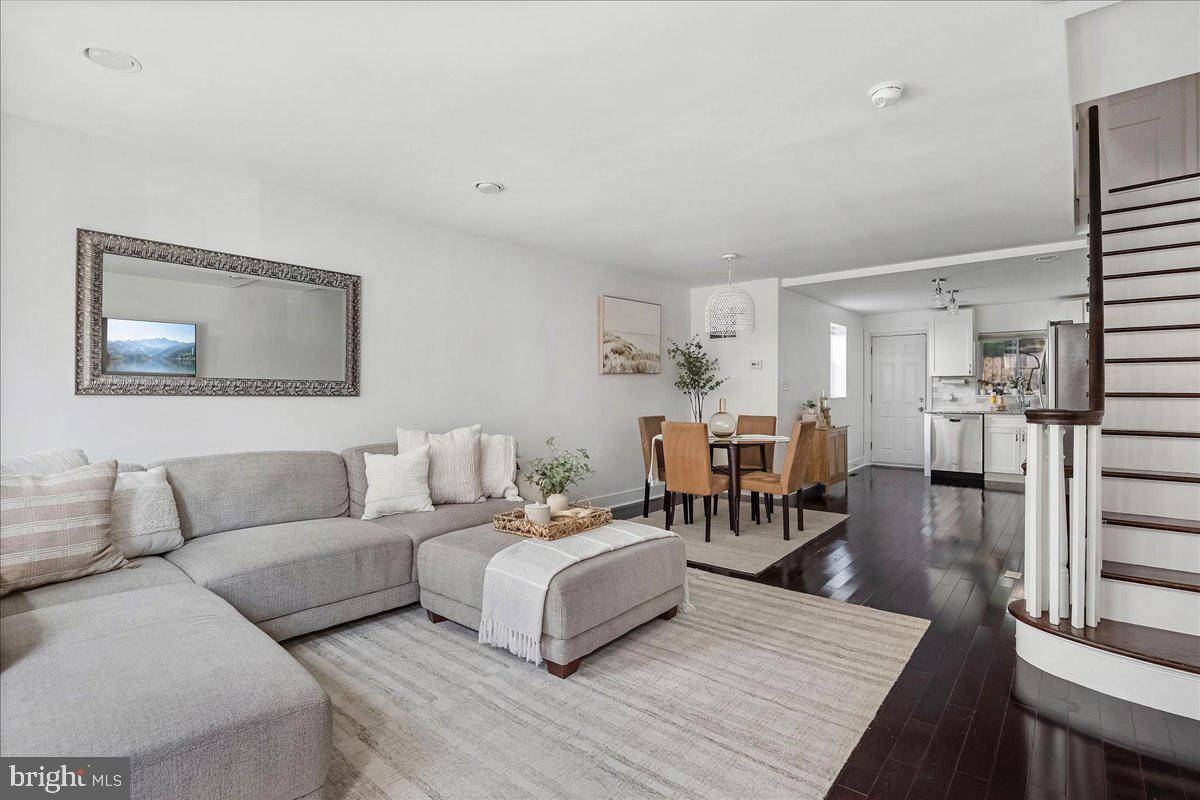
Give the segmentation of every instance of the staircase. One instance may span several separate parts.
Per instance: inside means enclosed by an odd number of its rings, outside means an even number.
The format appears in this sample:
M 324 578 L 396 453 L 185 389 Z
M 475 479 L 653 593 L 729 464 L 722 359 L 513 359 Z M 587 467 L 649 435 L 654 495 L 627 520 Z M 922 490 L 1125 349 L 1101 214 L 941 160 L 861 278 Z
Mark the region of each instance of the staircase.
M 1102 263 L 1102 283 L 1091 297 L 1102 304 L 1102 401 L 1087 421 L 1048 415 L 1050 449 L 1046 494 L 1051 496 L 1050 522 L 1026 514 L 1026 526 L 1045 524 L 1051 537 L 1050 554 L 1034 557 L 1034 570 L 1050 575 L 1028 597 L 1039 595 L 1037 614 L 1021 600 L 1009 605 L 1018 624 L 1018 654 L 1038 667 L 1105 693 L 1200 720 L 1200 173 L 1107 190 L 1100 225 L 1092 224 L 1091 263 Z M 1098 492 L 1068 467 L 1055 475 L 1053 438 L 1076 430 L 1076 452 L 1088 442 L 1099 442 Z M 1085 494 L 1099 504 L 1098 543 L 1083 508 L 1070 508 Z M 1072 498 L 1055 512 L 1053 495 L 1071 485 Z M 1078 431 L 1099 423 L 1099 439 L 1088 439 Z M 1060 571 L 1070 575 L 1070 587 L 1056 579 Z M 1092 214 L 1098 209 L 1100 191 L 1094 191 Z M 1031 561 L 1026 545 L 1027 588 Z M 1097 158 L 1093 187 L 1099 190 Z

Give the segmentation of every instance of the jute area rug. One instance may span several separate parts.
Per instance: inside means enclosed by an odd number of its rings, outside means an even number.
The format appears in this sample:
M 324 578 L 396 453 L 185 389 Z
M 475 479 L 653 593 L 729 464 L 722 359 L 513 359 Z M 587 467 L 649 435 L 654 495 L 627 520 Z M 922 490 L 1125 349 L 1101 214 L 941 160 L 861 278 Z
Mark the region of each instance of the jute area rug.
M 928 626 L 926 621 L 688 569 L 695 612 L 645 624 L 586 658 L 576 674 L 564 681 L 503 651 L 477 644 L 475 632 L 448 622 L 433 626 L 417 605 L 294 639 L 285 646 L 328 690 L 334 705 L 333 751 L 326 798 L 789 798 L 822 799 Z
M 681 506 L 677 506 L 672 530 L 684 538 L 688 562 L 719 567 L 750 575 L 758 575 L 772 565 L 844 520 L 848 519 L 848 515 L 806 508 L 804 512 L 805 530 L 796 530 L 796 508 L 790 508 L 791 539 L 784 541 L 780 501 L 776 501 L 772 521 L 768 524 L 764 506 L 761 524 L 755 524 L 751 519 L 749 502 L 741 503 L 740 536 L 734 536 L 729 526 L 728 508 L 723 501 L 712 521 L 711 542 L 705 542 L 703 509 L 698 499 L 693 501 L 695 512 L 695 523 L 684 526 Z M 645 519 L 639 516 L 632 519 L 660 528 L 665 527 L 665 513 L 658 510 Z

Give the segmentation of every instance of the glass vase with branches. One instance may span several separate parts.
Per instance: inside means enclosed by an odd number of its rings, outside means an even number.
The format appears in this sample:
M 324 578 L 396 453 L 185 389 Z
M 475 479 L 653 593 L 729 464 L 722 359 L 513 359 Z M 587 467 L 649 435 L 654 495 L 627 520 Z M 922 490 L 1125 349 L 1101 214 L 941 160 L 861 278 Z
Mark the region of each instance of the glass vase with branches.
M 703 410 L 705 398 L 712 392 L 728 380 L 723 377 L 718 377 L 719 360 L 706 352 L 698 336 L 693 336 L 681 344 L 672 339 L 668 354 L 677 369 L 675 387 L 688 396 L 694 422 L 702 422 L 704 418 Z

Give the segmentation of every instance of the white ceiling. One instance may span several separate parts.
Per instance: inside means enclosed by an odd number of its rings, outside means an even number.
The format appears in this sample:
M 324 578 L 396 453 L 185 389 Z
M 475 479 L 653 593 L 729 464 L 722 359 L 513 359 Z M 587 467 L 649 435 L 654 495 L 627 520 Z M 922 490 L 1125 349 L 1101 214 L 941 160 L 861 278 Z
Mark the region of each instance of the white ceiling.
M 1048 262 L 1037 262 L 1032 255 L 837 280 L 785 287 L 788 289 L 861 314 L 875 314 L 931 308 L 933 278 L 946 277 L 945 289 L 959 289 L 958 299 L 962 305 L 998 304 L 1062 298 L 1081 295 L 1087 292 L 1087 272 L 1086 251 L 1080 248 L 1057 251 L 1058 259 Z
M 461 229 L 698 286 L 723 278 L 722 252 L 739 251 L 738 277 L 790 276 L 1069 239 L 1072 229 L 1072 145 L 1064 18 L 1073 4 L 1031 2 L 529 3 L 122 3 L 5 2 L 0 20 L 0 93 L 3 111 L 161 151 L 235 164 L 270 178 Z M 77 49 L 84 43 L 126 50 L 145 64 L 139 75 L 112 73 L 86 62 Z M 894 78 L 911 87 L 900 105 L 879 111 L 864 96 L 872 84 Z M 495 196 L 478 195 L 471 186 L 479 179 L 502 181 L 510 190 Z

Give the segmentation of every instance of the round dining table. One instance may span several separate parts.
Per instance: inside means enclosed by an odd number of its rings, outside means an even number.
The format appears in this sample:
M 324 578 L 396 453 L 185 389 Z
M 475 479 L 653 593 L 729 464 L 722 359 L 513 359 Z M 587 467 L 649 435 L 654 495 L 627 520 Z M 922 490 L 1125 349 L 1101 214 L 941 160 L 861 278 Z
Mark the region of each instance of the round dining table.
M 723 437 L 710 434 L 709 439 L 710 450 L 723 449 L 727 452 L 730 472 L 730 527 L 735 535 L 740 535 L 740 502 L 734 500 L 740 500 L 740 453 L 743 448 L 752 447 L 760 448 L 761 462 L 766 466 L 766 446 L 770 444 L 785 444 L 790 441 L 788 436 L 757 434 L 746 434 Z M 651 465 L 647 479 L 651 486 L 658 485 L 657 453 L 659 449 L 657 445 L 651 448 Z M 658 434 L 653 439 L 655 443 L 662 442 L 662 435 Z

